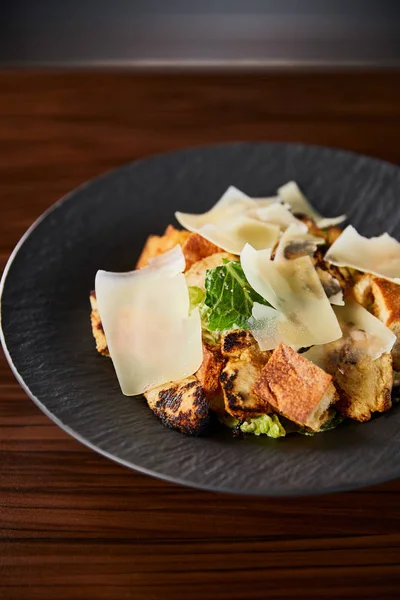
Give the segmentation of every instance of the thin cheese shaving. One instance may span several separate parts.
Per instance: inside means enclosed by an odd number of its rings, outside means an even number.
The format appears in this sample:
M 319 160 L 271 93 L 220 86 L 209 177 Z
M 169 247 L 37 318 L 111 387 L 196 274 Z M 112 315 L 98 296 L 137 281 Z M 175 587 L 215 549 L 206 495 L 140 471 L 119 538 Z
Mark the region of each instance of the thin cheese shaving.
M 383 354 L 390 352 L 396 340 L 395 334 L 380 321 L 359 304 L 351 300 L 346 300 L 345 306 L 336 306 L 334 310 L 339 322 L 343 335 L 340 339 L 328 344 L 313 347 L 302 355 L 322 368 L 326 368 L 345 354 L 348 360 L 352 360 L 356 363 L 364 357 L 368 357 L 372 361 L 377 359 Z
M 290 225 L 296 225 L 298 229 L 304 232 L 308 231 L 307 225 L 303 223 L 298 219 L 284 206 L 278 203 L 273 203 L 266 206 L 262 206 L 251 210 L 249 214 L 262 221 L 273 224 L 278 225 L 282 230 L 286 230 Z
M 249 211 L 257 208 L 257 201 L 250 198 L 235 188 L 231 186 L 214 207 L 208 212 L 198 215 L 177 212 L 175 216 L 181 225 L 190 231 L 195 232 L 224 250 L 233 254 L 239 255 L 244 246 L 248 242 L 258 249 L 274 246 L 279 237 L 280 229 L 278 225 L 262 222 L 248 215 Z
M 346 220 L 346 215 L 342 215 L 334 218 L 326 218 L 321 215 L 313 208 L 299 188 L 296 182 L 291 181 L 278 189 L 278 194 L 282 201 L 290 205 L 294 213 L 304 214 L 312 218 L 321 230 L 322 229 L 336 225 Z
M 233 186 L 230 186 L 217 203 L 207 212 L 200 214 L 194 214 L 179 212 L 175 212 L 175 217 L 182 226 L 192 232 L 200 233 L 201 228 L 205 225 L 221 223 L 225 220 L 241 215 L 245 214 L 248 209 L 257 208 L 257 202 Z
M 332 245 L 324 257 L 326 261 L 334 265 L 344 267 L 350 267 L 366 273 L 370 273 L 400 285 L 400 243 L 388 234 L 385 233 L 377 237 L 367 238 L 359 234 L 353 226 L 349 225 Z
M 263 250 L 258 251 L 247 244 L 241 254 L 241 264 L 246 277 L 253 289 L 261 295 L 282 317 L 273 313 L 267 314 L 265 310 L 262 324 L 257 319 L 259 308 L 253 313 L 254 321 L 253 334 L 259 342 L 261 349 L 272 349 L 265 346 L 275 343 L 260 334 L 261 329 L 277 331 L 272 338 L 282 341 L 295 348 L 317 344 L 322 344 L 335 340 L 342 335 L 338 322 L 309 256 L 305 256 L 294 260 L 278 262 L 270 260 L 270 251 Z M 273 325 L 268 321 L 274 320 Z
M 95 283 L 97 303 L 109 350 L 122 391 L 126 395 L 137 395 L 156 386 L 192 375 L 199 367 L 202 361 L 201 325 L 198 309 L 194 309 L 189 316 L 189 295 L 184 273 L 185 262 L 180 245 L 175 248 L 150 261 L 150 265 L 142 269 L 126 273 L 97 272 Z

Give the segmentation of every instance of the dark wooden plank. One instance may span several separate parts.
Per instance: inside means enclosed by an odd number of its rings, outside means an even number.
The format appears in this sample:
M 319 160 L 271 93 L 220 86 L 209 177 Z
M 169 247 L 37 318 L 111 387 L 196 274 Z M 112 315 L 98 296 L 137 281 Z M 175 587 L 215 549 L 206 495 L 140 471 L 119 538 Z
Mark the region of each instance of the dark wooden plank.
M 213 598 L 220 600 L 275 598 L 398 598 L 400 534 L 399 481 L 345 494 L 306 498 L 270 499 L 219 495 L 184 488 L 136 474 L 92 452 L 57 428 L 26 396 L 14 379 L 4 358 L 0 356 L 0 597 L 6 599 L 166 599 Z M 137 157 L 191 145 L 241 139 L 291 140 L 345 147 L 400 163 L 400 78 L 397 72 L 309 74 L 158 74 L 6 71 L 0 74 L 0 199 L 0 269 L 23 232 L 52 202 L 86 179 Z

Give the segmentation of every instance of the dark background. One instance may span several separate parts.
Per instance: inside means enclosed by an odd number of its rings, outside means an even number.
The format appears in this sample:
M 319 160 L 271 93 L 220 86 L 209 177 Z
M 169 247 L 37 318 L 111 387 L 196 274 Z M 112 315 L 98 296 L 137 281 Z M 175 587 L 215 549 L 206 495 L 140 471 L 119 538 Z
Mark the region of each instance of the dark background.
M 239 64 L 257 66 L 326 65 L 397 65 L 400 61 L 399 25 L 400 21 L 400 3 L 395 0 L 245 0 L 186 0 L 136 0 L 131 1 L 87 0 L 54 1 L 46 0 L 13 0 L 2 6 L 0 24 L 0 62 L 9 65 L 128 65 L 156 66 L 171 65 L 206 66 Z

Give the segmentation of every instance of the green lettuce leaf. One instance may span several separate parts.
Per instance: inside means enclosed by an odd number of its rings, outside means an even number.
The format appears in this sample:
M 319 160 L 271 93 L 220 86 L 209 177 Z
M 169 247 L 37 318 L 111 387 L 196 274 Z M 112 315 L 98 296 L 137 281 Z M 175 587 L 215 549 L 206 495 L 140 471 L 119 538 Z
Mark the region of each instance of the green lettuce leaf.
M 269 437 L 274 438 L 284 437 L 286 435 L 286 431 L 280 422 L 278 417 L 276 414 L 268 415 L 266 414 L 261 416 L 248 419 L 240 425 L 240 430 L 244 433 L 249 433 L 257 436 L 265 434 Z
M 205 293 L 199 286 L 188 286 L 190 306 L 190 313 L 196 307 L 198 307 L 201 321 L 202 333 L 203 342 L 210 344 L 218 344 L 220 340 L 220 334 L 217 332 L 210 331 L 208 326 L 210 309 L 204 303 L 205 297 Z
M 205 294 L 204 305 L 209 308 L 208 315 L 208 322 L 207 326 L 210 331 L 224 331 L 235 328 L 240 329 L 248 329 L 248 321 L 252 313 L 253 304 L 256 302 L 270 306 L 268 302 L 261 297 L 250 285 L 245 276 L 242 268 L 239 262 L 225 260 L 223 265 L 217 267 L 206 272 L 205 284 L 206 296 Z
M 243 433 L 257 435 L 255 436 L 264 435 L 273 438 L 283 437 L 286 435 L 286 431 L 280 422 L 279 417 L 275 414 L 268 415 L 267 414 L 256 417 L 247 419 L 241 423 L 239 420 L 229 415 L 219 416 L 219 419 L 222 424 L 232 429 L 239 429 Z
M 189 297 L 190 305 L 190 313 L 197 306 L 198 306 L 204 302 L 205 297 L 205 293 L 200 287 L 196 286 L 188 286 Z

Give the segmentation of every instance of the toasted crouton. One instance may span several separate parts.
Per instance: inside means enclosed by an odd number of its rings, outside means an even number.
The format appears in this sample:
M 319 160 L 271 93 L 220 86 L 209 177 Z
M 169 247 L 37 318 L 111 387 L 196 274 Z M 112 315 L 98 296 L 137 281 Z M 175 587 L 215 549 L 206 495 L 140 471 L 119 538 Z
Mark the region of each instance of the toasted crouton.
M 340 227 L 334 226 L 329 226 L 325 231 L 325 236 L 328 244 L 331 245 L 337 240 L 342 233 L 343 231 Z
M 241 420 L 250 417 L 271 412 L 271 406 L 262 398 L 255 393 L 253 387 L 259 376 L 263 367 L 271 355 L 271 352 L 262 352 L 250 332 L 244 331 L 232 331 L 223 336 L 221 344 L 222 353 L 228 360 L 220 376 L 224 398 L 225 408 L 227 413 Z
M 211 410 L 221 414 L 225 413 L 224 404 L 220 379 L 221 372 L 225 364 L 225 359 L 222 357 L 220 349 L 218 345 L 211 346 L 203 343 L 203 360 L 200 367 L 196 373 L 196 376 L 203 388 Z
M 154 235 L 149 236 L 146 241 L 136 265 L 136 268 L 139 269 L 147 265 L 149 260 L 171 249 L 178 244 L 182 246 L 191 234 L 187 231 L 183 230 L 178 230 L 169 224 L 162 236 Z
M 391 392 L 393 380 L 392 358 L 390 354 L 384 354 L 373 362 L 366 357 L 354 363 L 341 361 L 335 372 L 334 381 L 340 397 L 336 404 L 341 413 L 350 418 L 363 422 L 368 421 L 373 412 L 385 412 L 391 408 Z
M 371 310 L 373 305 L 372 281 L 373 277 L 369 274 L 365 273 L 360 274 L 355 277 L 354 284 L 351 289 L 351 293 L 355 300 L 361 305 L 368 310 Z
M 92 310 L 91 313 L 91 321 L 92 331 L 96 344 L 96 348 L 99 353 L 105 356 L 109 356 L 109 352 L 107 343 L 98 308 L 95 292 L 93 289 L 90 293 L 90 302 Z
M 223 250 L 206 239 L 197 233 L 191 233 L 182 245 L 182 249 L 186 263 L 186 271 L 195 263 L 196 263 L 202 259 L 217 253 L 223 252 Z
M 329 418 L 329 406 L 337 400 L 337 393 L 332 382 L 332 376 L 328 374 L 292 349 L 284 344 L 280 344 L 262 370 L 260 375 L 254 386 L 254 391 L 262 398 L 272 406 L 275 411 L 301 426 L 309 428 L 314 431 L 319 431 L 321 427 Z
M 205 279 L 206 271 L 222 265 L 223 259 L 232 260 L 237 260 L 239 258 L 225 252 L 220 252 L 207 257 L 206 257 L 192 265 L 189 270 L 185 273 L 186 281 L 188 286 L 196 286 L 204 290 L 205 288 Z
M 383 279 L 373 278 L 371 286 L 373 299 L 373 313 L 378 318 L 396 335 L 397 339 L 392 351 L 393 367 L 396 371 L 400 371 L 400 286 L 392 282 Z
M 171 382 L 157 387 L 145 393 L 144 395 L 150 408 L 165 426 L 176 429 L 182 433 L 189 435 L 199 435 L 204 431 L 209 422 L 209 407 L 204 390 L 198 380 L 193 375 L 178 382 Z
M 397 340 L 392 350 L 393 363 L 393 367 L 396 371 L 400 371 L 400 286 L 394 283 L 374 276 L 370 274 L 365 273 L 357 276 L 355 283 L 352 289 L 352 294 L 356 301 L 370 311 L 390 329 L 396 335 Z

